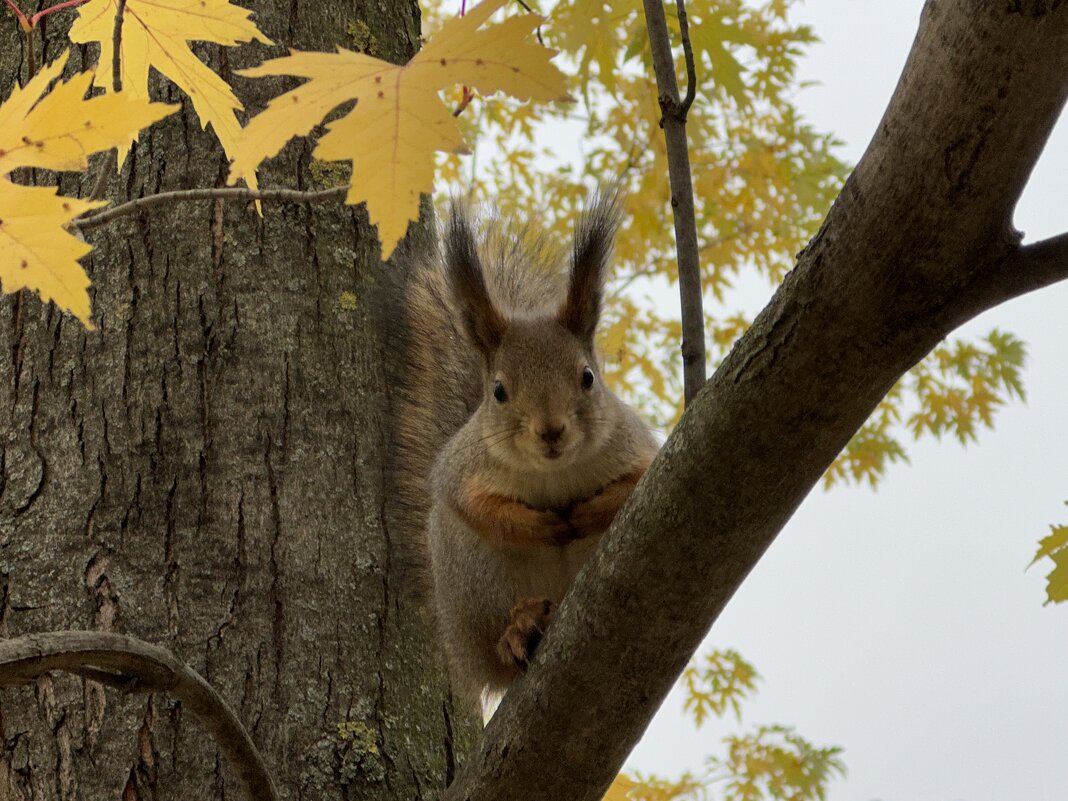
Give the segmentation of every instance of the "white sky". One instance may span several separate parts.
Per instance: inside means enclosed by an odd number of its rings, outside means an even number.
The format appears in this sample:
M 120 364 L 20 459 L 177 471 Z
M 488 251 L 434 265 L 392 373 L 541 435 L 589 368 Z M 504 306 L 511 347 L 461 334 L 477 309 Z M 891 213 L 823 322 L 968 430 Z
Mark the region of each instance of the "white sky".
M 995 326 L 1015 333 L 1028 343 L 1027 401 L 1000 412 L 995 431 L 982 433 L 978 445 L 926 442 L 910 447 L 912 464 L 894 466 L 879 490 L 840 488 L 812 493 L 715 625 L 704 647 L 736 647 L 764 677 L 756 698 L 744 705 L 741 725 L 731 719 L 696 730 L 681 711 L 681 694 L 672 693 L 627 766 L 669 775 L 701 767 L 706 754 L 722 752 L 721 737 L 763 723 L 787 723 L 818 745 L 841 744 L 850 775 L 832 786 L 828 801 L 1062 801 L 1068 797 L 1068 605 L 1043 607 L 1046 564 L 1024 570 L 1050 523 L 1068 523 L 1068 315 L 1068 286 L 1061 285 L 1013 302 L 975 320 L 959 333 L 983 334 Z M 820 84 L 803 92 L 799 107 L 818 129 L 836 133 L 846 144 L 841 155 L 853 164 L 859 159 L 890 97 L 915 32 L 923 0 L 808 0 L 794 16 L 811 24 L 822 40 L 804 61 L 800 77 Z M 1016 223 L 1031 241 L 1068 230 L 1068 120 L 1062 120 L 1019 206 Z M 743 304 L 761 306 L 771 290 L 754 284 Z

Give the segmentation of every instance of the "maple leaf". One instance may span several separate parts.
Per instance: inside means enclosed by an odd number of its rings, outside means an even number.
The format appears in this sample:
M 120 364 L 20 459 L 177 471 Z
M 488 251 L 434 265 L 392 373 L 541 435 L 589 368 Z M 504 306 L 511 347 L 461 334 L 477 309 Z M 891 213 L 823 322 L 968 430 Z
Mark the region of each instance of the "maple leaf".
M 60 75 L 68 59 L 65 53 L 21 88 L 16 87 L 0 109 L 0 175 L 6 175 L 16 168 L 29 166 L 55 170 L 85 170 L 90 154 L 131 143 L 139 130 L 178 110 L 176 105 L 153 103 L 123 93 L 84 99 L 93 77 L 90 73 L 79 73 L 42 98 L 49 84 Z M 59 196 L 55 187 L 26 187 L 0 177 L 0 289 L 10 293 L 26 287 L 68 311 L 90 328 L 89 280 L 77 260 L 90 251 L 92 247 L 64 229 L 76 216 L 106 203 Z
M 154 67 L 189 96 L 203 128 L 210 124 L 229 158 L 235 158 L 242 128 L 234 114 L 244 108 L 226 82 L 202 62 L 190 49 L 189 42 L 194 40 L 229 45 L 255 40 L 267 44 L 273 44 L 249 18 L 251 12 L 223 0 L 127 0 L 123 17 L 120 66 L 123 91 L 147 100 L 149 68 Z M 100 46 L 100 56 L 96 66 L 97 82 L 113 90 L 113 39 L 117 0 L 91 0 L 81 7 L 69 33 L 72 42 L 82 43 L 97 42 Z M 119 160 L 124 160 L 128 149 L 120 147 Z
M 1054 566 L 1047 577 L 1047 598 L 1046 603 L 1058 603 L 1068 601 L 1068 525 L 1063 526 L 1051 526 L 1051 534 L 1040 541 L 1038 550 L 1033 559 L 1031 565 L 1047 557 L 1053 562 Z
M 314 153 L 316 159 L 352 161 L 354 177 L 346 201 L 351 204 L 366 202 L 371 222 L 377 224 L 383 259 L 388 258 L 412 221 L 418 218 L 420 194 L 433 190 L 434 151 L 462 152 L 466 147 L 458 124 L 438 92 L 460 82 L 485 94 L 503 91 L 521 100 L 567 100 L 564 75 L 549 62 L 555 52 L 527 40 L 543 18 L 528 13 L 480 30 L 481 26 L 508 0 L 486 0 L 463 17 L 450 20 L 408 64 L 399 66 L 341 48 L 335 53 L 290 51 L 289 55 L 239 73 L 251 77 L 286 75 L 310 79 L 305 84 L 274 99 L 244 130 L 241 148 L 231 167 L 229 183 L 243 180 L 251 187 L 256 187 L 256 170 L 262 161 L 277 154 L 290 138 L 309 134 L 328 112 L 354 98 L 357 105 L 340 119 L 330 122 Z

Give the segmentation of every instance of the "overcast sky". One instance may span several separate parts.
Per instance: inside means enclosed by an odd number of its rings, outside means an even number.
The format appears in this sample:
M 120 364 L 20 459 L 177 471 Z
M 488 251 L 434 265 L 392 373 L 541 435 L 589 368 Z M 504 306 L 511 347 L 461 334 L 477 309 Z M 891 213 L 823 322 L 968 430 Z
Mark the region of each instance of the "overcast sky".
M 789 723 L 818 745 L 842 745 L 850 776 L 833 784 L 828 801 L 1064 801 L 1068 796 L 1068 605 L 1043 607 L 1045 564 L 1024 570 L 1050 523 L 1068 523 L 1068 286 L 1061 285 L 1015 301 L 974 320 L 958 333 L 978 336 L 997 326 L 1026 340 L 1031 354 L 1025 376 L 1028 401 L 1000 412 L 995 431 L 981 433 L 978 445 L 927 442 L 911 447 L 911 465 L 894 466 L 878 491 L 840 488 L 813 492 L 730 604 L 703 648 L 737 647 L 764 676 L 758 696 L 743 708 L 743 722 L 712 723 L 698 732 L 681 713 L 681 695 L 673 692 L 627 765 L 668 775 L 701 767 L 705 754 L 722 753 L 721 737 L 763 723 Z M 801 79 L 819 82 L 802 93 L 799 106 L 818 129 L 835 132 L 846 143 L 841 155 L 855 164 L 874 132 L 904 63 L 923 6 L 922 0 L 808 0 L 795 13 L 823 39 L 803 62 Z M 1068 121 L 1062 120 L 1017 210 L 1016 224 L 1031 241 L 1068 230 Z M 745 305 L 762 306 L 771 290 L 755 285 Z

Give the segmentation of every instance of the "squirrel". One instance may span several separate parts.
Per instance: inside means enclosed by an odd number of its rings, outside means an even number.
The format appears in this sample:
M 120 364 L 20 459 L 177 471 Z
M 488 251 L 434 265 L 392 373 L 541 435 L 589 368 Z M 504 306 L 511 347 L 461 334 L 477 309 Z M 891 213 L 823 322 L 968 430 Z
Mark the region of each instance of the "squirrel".
M 479 237 L 467 211 L 455 200 L 441 236 L 441 252 L 414 264 L 406 293 L 406 365 L 398 448 L 405 500 L 424 560 L 424 583 L 454 688 L 474 704 L 486 693 L 501 694 L 529 663 L 566 591 L 656 454 L 659 445 L 651 429 L 602 382 L 595 340 L 606 275 L 620 215 L 617 195 L 596 194 L 576 225 L 569 266 L 546 240 L 492 221 Z

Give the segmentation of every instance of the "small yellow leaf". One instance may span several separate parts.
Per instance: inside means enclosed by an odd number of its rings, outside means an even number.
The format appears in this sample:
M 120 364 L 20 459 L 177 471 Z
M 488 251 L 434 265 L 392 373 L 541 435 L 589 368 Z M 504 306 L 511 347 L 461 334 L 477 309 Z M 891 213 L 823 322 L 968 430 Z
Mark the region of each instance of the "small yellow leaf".
M 450 20 L 406 66 L 396 66 L 363 54 L 340 50 L 332 54 L 291 51 L 289 55 L 241 72 L 248 77 L 290 75 L 310 79 L 303 85 L 274 99 L 244 130 L 241 147 L 232 164 L 229 183 L 244 180 L 251 188 L 257 184 L 255 172 L 262 160 L 274 156 L 292 136 L 306 135 L 336 106 L 356 98 L 356 108 L 330 124 L 314 153 L 316 158 L 352 161 L 353 176 L 348 203 L 366 202 L 370 220 L 377 225 L 384 259 L 389 257 L 411 221 L 418 218 L 420 194 L 433 190 L 434 151 L 461 152 L 465 148 L 460 128 L 438 92 L 460 82 L 488 93 L 502 90 L 518 98 L 543 101 L 568 99 L 563 76 L 549 61 L 555 52 L 526 40 L 542 19 L 535 15 L 521 15 L 485 29 L 479 29 L 508 0 L 486 0 L 463 17 Z
M 153 67 L 172 81 L 189 96 L 203 127 L 211 125 L 225 152 L 232 159 L 236 154 L 241 127 L 234 113 L 244 108 L 226 82 L 203 63 L 190 49 L 189 40 L 204 41 L 227 45 L 256 40 L 268 45 L 272 43 L 249 18 L 251 12 L 223 0 L 127 0 L 123 20 L 120 67 L 124 92 L 147 101 L 149 68 Z M 117 0 L 91 0 L 77 10 L 79 15 L 70 29 L 69 38 L 76 43 L 98 42 L 101 47 L 96 69 L 97 82 L 113 90 L 113 39 Z M 123 146 L 120 150 L 120 163 L 129 150 Z
M 0 179 L 0 287 L 9 294 L 24 288 L 36 291 L 45 300 L 51 300 L 63 309 L 73 314 L 90 329 L 89 279 L 77 260 L 88 253 L 92 247 L 61 228 L 77 216 L 104 203 L 57 196 L 55 187 L 25 187 Z
M 0 109 L 0 176 L 16 168 L 29 166 L 55 170 L 80 170 L 86 167 L 89 154 L 131 143 L 140 129 L 174 112 L 178 107 L 122 94 L 83 99 L 93 76 L 84 72 L 59 85 L 42 98 L 50 83 L 61 74 L 68 58 L 66 54 L 44 68 L 21 89 L 15 89 Z M 55 187 L 25 187 L 0 178 L 0 289 L 11 293 L 27 287 L 73 314 L 90 329 L 89 280 L 77 260 L 90 251 L 92 247 L 64 229 L 76 216 L 106 203 L 59 196 Z
M 1047 576 L 1047 598 L 1046 603 L 1060 603 L 1068 601 L 1068 526 L 1051 526 L 1051 533 L 1040 541 L 1038 550 L 1031 564 L 1048 557 L 1053 563 L 1054 567 Z
M 80 171 L 87 167 L 89 154 L 117 146 L 127 146 L 136 139 L 138 131 L 173 113 L 179 106 L 137 99 L 124 93 L 83 99 L 92 80 L 91 73 L 80 73 L 65 83 L 58 84 L 52 92 L 23 115 L 21 107 L 9 109 L 7 104 L 0 108 L 0 175 L 19 167 L 30 166 L 59 171 Z M 64 56 L 26 86 L 42 90 L 66 60 Z

